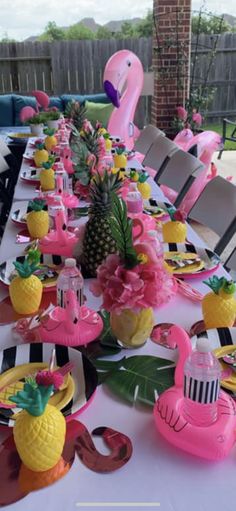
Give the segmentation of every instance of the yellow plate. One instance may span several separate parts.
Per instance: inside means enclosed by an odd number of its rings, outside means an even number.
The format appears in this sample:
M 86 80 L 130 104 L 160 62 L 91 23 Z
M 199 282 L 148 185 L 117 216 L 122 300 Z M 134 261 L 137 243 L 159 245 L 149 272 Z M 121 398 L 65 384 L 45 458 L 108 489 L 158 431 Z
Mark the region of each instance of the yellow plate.
M 215 349 L 213 352 L 218 359 L 219 359 L 235 351 L 236 349 L 236 345 L 227 345 L 229 346 L 225 346 Z M 234 372 L 230 377 L 224 380 L 221 380 L 221 386 L 225 388 L 234 392 L 236 392 L 236 372 Z M 222 370 L 227 370 L 230 366 L 220 360 L 220 363 L 222 367 Z
M 184 274 L 197 272 L 203 269 L 205 265 L 203 260 L 202 262 L 202 260 L 194 264 L 190 264 L 192 265 L 182 268 L 174 268 L 171 266 L 166 262 L 165 261 L 165 266 L 167 270 L 171 273 L 180 274 Z M 172 252 L 165 252 L 164 255 L 164 259 L 172 259 L 174 255 L 175 256 L 180 256 L 182 260 L 187 259 L 194 259 L 199 257 L 198 254 L 191 253 L 189 252 L 184 253 L 186 252 L 170 251 Z
M 18 391 L 23 389 L 24 381 L 26 377 L 30 375 L 34 375 L 38 370 L 48 369 L 48 364 L 41 362 L 34 363 L 29 363 L 20 365 L 12 368 L 6 371 L 0 375 L 0 402 L 7 404 L 13 405 L 12 401 L 8 401 L 9 397 Z M 52 395 L 49 401 L 50 404 L 56 406 L 60 410 L 64 408 L 68 404 L 72 398 L 74 394 L 74 383 L 73 379 L 69 373 L 64 377 L 64 381 L 59 391 Z M 15 414 L 12 418 L 14 419 L 17 415 Z
M 24 133 L 20 132 L 18 133 L 12 133 L 8 134 L 8 137 L 14 140 L 15 139 L 27 139 L 33 136 L 32 135 L 31 133 Z

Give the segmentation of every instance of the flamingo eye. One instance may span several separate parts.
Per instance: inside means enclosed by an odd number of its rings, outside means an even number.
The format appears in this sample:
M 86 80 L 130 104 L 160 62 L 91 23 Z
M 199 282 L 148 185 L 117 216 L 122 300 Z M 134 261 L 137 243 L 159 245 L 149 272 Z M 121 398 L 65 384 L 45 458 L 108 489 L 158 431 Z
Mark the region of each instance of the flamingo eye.
M 131 62 L 129 61 L 127 61 L 128 68 L 129 67 L 131 66 Z

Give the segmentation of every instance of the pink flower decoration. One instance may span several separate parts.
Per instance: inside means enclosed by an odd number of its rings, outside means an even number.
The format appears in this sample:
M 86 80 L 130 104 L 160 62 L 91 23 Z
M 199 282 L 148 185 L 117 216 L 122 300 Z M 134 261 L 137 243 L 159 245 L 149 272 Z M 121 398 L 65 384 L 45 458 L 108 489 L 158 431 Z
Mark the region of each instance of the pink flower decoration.
M 62 384 L 64 379 L 62 375 L 60 374 L 49 371 L 43 370 L 45 371 L 39 371 L 36 376 L 36 382 L 38 385 L 47 386 L 53 385 L 56 390 L 58 390 Z
M 181 120 L 186 121 L 187 119 L 187 114 L 188 116 L 187 112 L 184 107 L 180 106 L 176 108 L 177 113 L 177 117 Z
M 174 220 L 177 221 L 184 223 L 186 219 L 186 215 L 183 210 L 179 211 L 181 210 L 176 210 L 174 214 L 173 215 Z
M 97 270 L 97 280 L 89 287 L 95 296 L 103 296 L 102 308 L 104 308 L 109 312 L 121 313 L 125 309 L 129 309 L 138 311 L 144 308 L 156 307 L 168 301 L 175 292 L 172 278 L 165 270 L 161 259 L 156 263 L 139 264 L 130 270 L 124 268 L 118 255 L 112 254 L 107 257 L 104 263 L 99 266 Z
M 89 122 L 86 118 L 83 123 L 82 130 L 87 133 L 91 133 L 93 132 L 93 128 L 90 122 L 90 120 Z
M 193 122 L 197 124 L 199 126 L 201 126 L 202 122 L 202 117 L 200 113 L 193 113 L 192 118 Z

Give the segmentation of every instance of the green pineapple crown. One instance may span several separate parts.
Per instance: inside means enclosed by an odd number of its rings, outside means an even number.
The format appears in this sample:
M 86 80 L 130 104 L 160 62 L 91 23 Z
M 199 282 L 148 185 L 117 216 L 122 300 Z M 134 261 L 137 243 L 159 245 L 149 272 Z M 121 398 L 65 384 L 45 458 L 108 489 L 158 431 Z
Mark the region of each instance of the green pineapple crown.
M 105 140 L 110 138 L 110 133 L 107 132 L 107 133 L 102 134 L 102 135 Z
M 50 137 L 51 137 L 55 134 L 56 130 L 52 128 L 45 128 L 43 131 L 45 135 L 49 136 Z
M 72 120 L 74 126 L 79 132 L 82 128 L 83 124 L 86 117 L 86 109 L 85 105 L 81 105 L 78 101 L 73 100 L 69 102 L 68 101 L 64 114 L 65 117 Z
M 140 183 L 145 183 L 149 176 L 149 174 L 145 172 L 138 172 L 134 169 L 130 171 L 130 178 L 132 179 L 136 176 L 137 172 L 139 176 L 138 181 Z
M 53 165 L 55 162 L 55 157 L 52 155 L 50 155 L 48 161 L 43 163 L 42 162 L 42 167 L 46 170 L 47 170 L 51 169 Z
M 91 182 L 90 189 L 90 198 L 92 203 L 89 209 L 89 213 L 92 215 L 98 215 L 103 217 L 108 215 L 111 211 L 112 207 L 113 195 L 118 191 L 120 187 L 122 182 L 122 178 L 120 178 L 118 173 L 116 174 L 109 174 L 106 168 L 103 175 L 97 172 L 95 179 Z
M 34 377 L 29 377 L 24 385 L 23 390 L 16 393 L 16 395 L 9 397 L 9 400 L 15 403 L 19 407 L 27 411 L 30 415 L 35 416 L 40 416 L 43 414 L 52 392 L 54 387 L 53 385 L 46 386 L 44 385 L 38 385 Z
M 36 142 L 35 141 L 35 146 L 37 150 L 41 150 L 45 149 L 45 147 L 44 142 L 40 141 Z
M 34 199 L 34 200 L 29 202 L 29 208 L 33 211 L 38 212 L 42 211 L 46 204 L 46 202 L 42 199 Z
M 125 153 L 126 151 L 125 147 L 123 146 L 121 147 L 117 147 L 116 149 L 116 153 L 117 155 L 121 155 Z
M 13 263 L 18 273 L 21 278 L 27 278 L 31 276 L 38 268 L 40 260 L 40 253 L 38 249 L 31 249 L 23 263 L 16 261 Z
M 232 294 L 236 291 L 236 287 L 235 283 L 231 280 L 232 281 L 228 281 L 225 277 L 218 278 L 220 277 L 214 276 L 211 279 L 210 277 L 208 281 L 203 281 L 207 286 L 211 288 L 211 289 L 215 294 L 219 294 L 219 291 L 223 290 L 226 294 Z
M 112 236 L 116 243 L 119 253 L 122 262 L 127 269 L 131 269 L 136 266 L 140 262 L 136 253 L 133 246 L 132 231 L 132 220 L 128 218 L 127 214 L 127 210 L 126 203 L 120 198 L 114 194 L 112 194 L 112 215 L 109 220 Z

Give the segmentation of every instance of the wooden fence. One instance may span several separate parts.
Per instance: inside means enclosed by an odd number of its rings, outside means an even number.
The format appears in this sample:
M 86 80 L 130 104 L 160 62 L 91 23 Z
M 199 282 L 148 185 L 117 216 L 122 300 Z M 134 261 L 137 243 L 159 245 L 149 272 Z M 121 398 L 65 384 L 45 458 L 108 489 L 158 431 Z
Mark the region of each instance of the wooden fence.
M 64 93 L 88 93 L 103 92 L 103 73 L 105 65 L 109 57 L 118 50 L 126 48 L 132 50 L 140 59 L 146 73 L 152 72 L 152 38 L 147 38 L 118 40 L 113 39 L 105 40 L 65 41 L 51 43 L 43 42 L 0 43 L 0 94 L 13 93 L 29 94 L 34 89 L 44 90 L 51 95 L 56 95 Z M 219 117 L 236 115 L 236 34 L 222 34 L 218 40 L 216 52 L 208 78 L 208 84 L 217 88 L 208 116 L 213 119 Z M 209 48 L 212 47 L 214 36 L 201 35 L 198 42 L 198 49 L 196 63 L 195 84 L 203 83 L 207 72 L 209 60 Z M 143 95 L 140 99 L 135 120 L 138 125 L 142 126 L 150 120 L 151 102 L 151 89 L 143 91 Z M 193 38 L 192 49 L 192 62 L 195 54 L 195 42 Z

